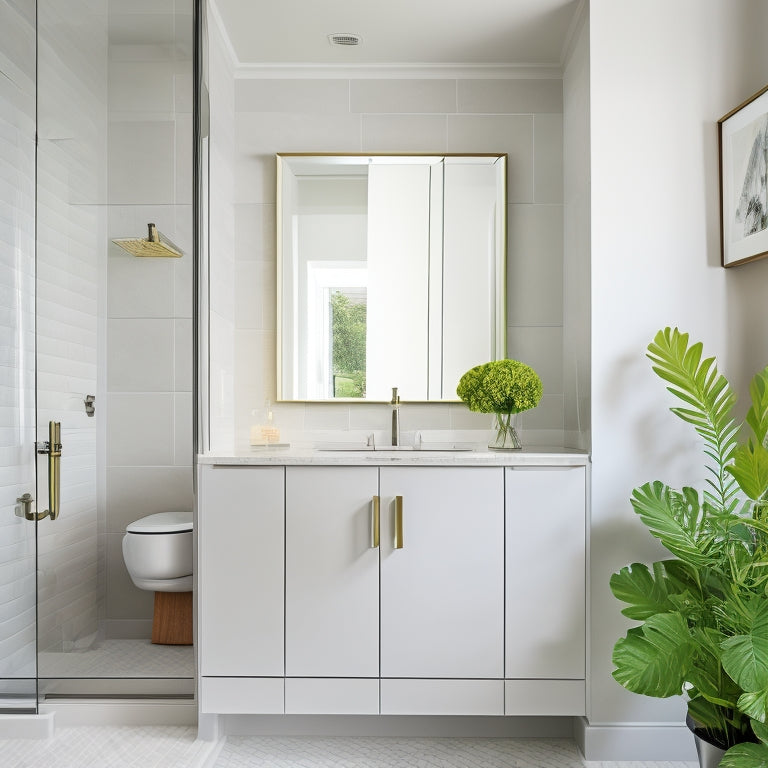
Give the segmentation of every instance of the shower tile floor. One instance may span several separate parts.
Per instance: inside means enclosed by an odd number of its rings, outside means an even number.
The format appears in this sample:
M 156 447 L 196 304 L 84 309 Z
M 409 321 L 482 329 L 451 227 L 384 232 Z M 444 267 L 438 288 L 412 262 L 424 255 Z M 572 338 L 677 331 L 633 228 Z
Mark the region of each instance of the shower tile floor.
M 331 768 L 512 768 L 697 768 L 693 762 L 584 761 L 572 741 L 565 739 L 390 738 L 308 737 L 255 737 L 229 736 L 221 746 L 196 740 L 196 728 L 145 726 L 141 727 L 91 727 L 59 728 L 52 739 L 39 741 L 18 739 L 0 740 L 3 768 Z
M 196 727 L 182 727 L 136 726 L 130 727 L 86 727 L 58 728 L 53 738 L 44 740 L 16 739 L 0 740 L 0 760 L 3 768 L 204 768 L 207 758 L 215 748 L 213 744 L 196 740 Z
M 101 642 L 86 650 L 67 652 L 40 652 L 38 659 L 39 676 L 43 678 L 74 678 L 83 677 L 136 678 L 169 677 L 194 678 L 194 658 L 192 646 L 153 645 L 149 640 L 133 639 L 109 639 Z

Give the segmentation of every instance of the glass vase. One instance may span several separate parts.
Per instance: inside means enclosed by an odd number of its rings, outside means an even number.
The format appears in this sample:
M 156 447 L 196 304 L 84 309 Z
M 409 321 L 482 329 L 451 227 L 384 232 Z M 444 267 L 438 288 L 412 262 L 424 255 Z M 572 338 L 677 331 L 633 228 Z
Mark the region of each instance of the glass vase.
M 523 448 L 514 424 L 516 414 L 508 413 L 496 413 L 494 416 L 494 437 L 489 444 L 489 448 L 495 450 L 514 450 Z

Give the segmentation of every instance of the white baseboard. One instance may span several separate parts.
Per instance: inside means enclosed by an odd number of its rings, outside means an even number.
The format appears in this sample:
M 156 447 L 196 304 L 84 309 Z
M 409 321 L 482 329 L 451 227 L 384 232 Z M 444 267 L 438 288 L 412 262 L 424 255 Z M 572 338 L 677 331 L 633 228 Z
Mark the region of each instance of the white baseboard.
M 182 702 L 171 700 L 130 700 L 96 699 L 79 700 L 56 699 L 39 704 L 41 714 L 55 714 L 57 727 L 109 725 L 120 726 L 156 725 L 179 726 L 193 726 L 197 724 L 197 704 L 192 700 Z
M 0 714 L 0 739 L 44 739 L 51 738 L 54 734 L 54 725 L 55 717 L 53 712 L 42 714 Z
M 198 739 L 206 741 L 220 741 L 223 737 L 220 720 L 222 716 L 215 714 L 198 713 Z
M 216 763 L 225 743 L 225 739 L 224 738 L 211 742 L 202 763 L 198 768 L 215 768 Z
M 685 725 L 669 724 L 642 724 L 590 725 L 585 718 L 576 718 L 574 724 L 574 739 L 587 761 L 696 761 L 697 757 L 692 734 Z

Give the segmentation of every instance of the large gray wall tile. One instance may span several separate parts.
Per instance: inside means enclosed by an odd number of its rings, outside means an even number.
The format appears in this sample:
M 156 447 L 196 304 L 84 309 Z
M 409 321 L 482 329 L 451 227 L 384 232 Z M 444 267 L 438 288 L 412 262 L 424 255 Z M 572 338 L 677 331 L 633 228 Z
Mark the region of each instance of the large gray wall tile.
M 525 113 L 542 113 L 562 112 L 562 81 L 558 79 L 499 79 L 495 80 L 458 80 L 458 112 L 465 112 L 495 114 L 502 113 L 518 114 Z
M 427 80 L 384 80 L 368 79 L 366 80 L 352 80 L 350 86 L 350 106 L 352 112 L 371 113 L 408 113 L 412 114 L 429 113 L 451 113 L 456 111 L 456 81 L 431 79 Z

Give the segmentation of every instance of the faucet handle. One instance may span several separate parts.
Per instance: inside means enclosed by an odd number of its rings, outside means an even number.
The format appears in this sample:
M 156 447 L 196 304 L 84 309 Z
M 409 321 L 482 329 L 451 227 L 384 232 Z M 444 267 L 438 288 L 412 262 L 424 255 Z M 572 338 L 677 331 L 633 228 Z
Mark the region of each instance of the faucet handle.
M 395 405 L 399 404 L 400 400 L 400 398 L 398 394 L 398 387 L 392 387 L 392 396 L 391 405 Z
M 371 448 L 375 448 L 375 437 L 374 433 L 372 433 L 367 436 L 366 446 Z

